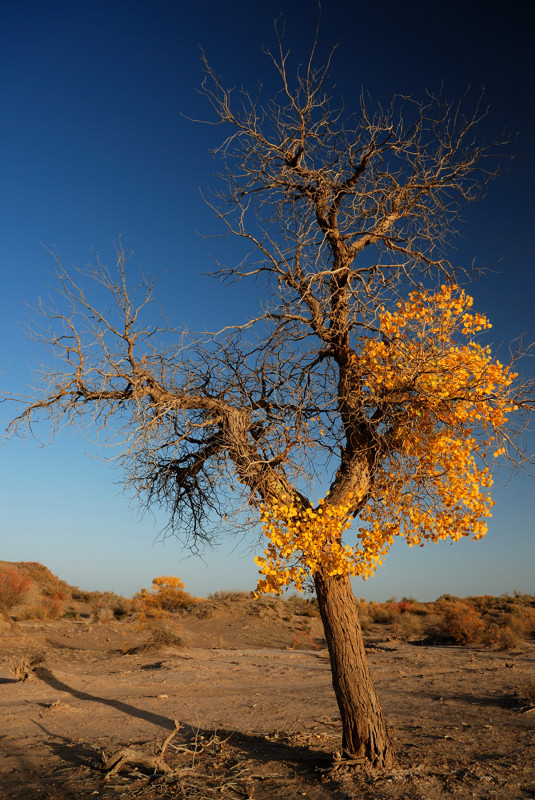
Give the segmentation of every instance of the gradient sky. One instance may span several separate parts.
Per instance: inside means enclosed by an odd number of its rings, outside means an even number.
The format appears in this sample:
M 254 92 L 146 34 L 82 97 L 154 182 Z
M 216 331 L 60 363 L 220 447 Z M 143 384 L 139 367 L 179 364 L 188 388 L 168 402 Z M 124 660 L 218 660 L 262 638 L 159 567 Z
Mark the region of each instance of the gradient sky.
M 205 238 L 219 230 L 198 189 L 207 190 L 218 165 L 208 152 L 219 142 L 220 129 L 193 123 L 186 118 L 206 118 L 210 114 L 197 91 L 201 81 L 200 45 L 227 85 L 276 86 L 274 73 L 260 46 L 274 44 L 273 19 L 282 11 L 295 64 L 306 57 L 317 21 L 317 1 L 242 0 L 187 2 L 5 0 L 0 11 L 0 137 L 1 201 L 0 389 L 20 393 L 32 381 L 30 367 L 44 356 L 21 330 L 28 308 L 53 282 L 54 263 L 44 247 L 56 247 L 64 262 L 84 266 L 95 249 L 105 261 L 113 261 L 113 242 L 120 234 L 125 247 L 134 251 L 133 265 L 160 276 L 156 293 L 174 324 L 196 329 L 219 327 L 243 315 L 254 299 L 247 287 L 224 288 L 207 276 L 217 258 L 232 264 L 234 246 L 227 240 Z M 480 141 L 493 141 L 504 131 L 517 135 L 503 174 L 482 202 L 467 207 L 453 260 L 465 266 L 475 261 L 494 270 L 471 287 L 478 308 L 493 321 L 493 341 L 504 348 L 519 335 L 534 340 L 533 199 L 535 168 L 532 44 L 527 2 L 374 2 L 324 0 L 320 60 L 337 44 L 332 73 L 348 108 L 365 89 L 374 101 L 386 103 L 395 92 L 422 98 L 427 89 L 456 99 L 470 86 L 475 96 L 484 85 L 490 110 L 480 127 Z M 155 541 L 163 519 L 134 513 L 121 493 L 120 474 L 94 456 L 95 449 L 82 433 L 66 430 L 45 448 L 33 441 L 9 441 L 1 450 L 0 560 L 40 560 L 67 581 L 88 589 L 110 589 L 130 595 L 160 574 L 179 574 L 193 594 L 255 586 L 254 541 L 231 541 L 200 559 L 188 557 L 177 540 Z M 458 595 L 535 590 L 535 483 L 527 472 L 512 476 L 504 469 L 497 476 L 495 513 L 484 541 L 411 549 L 399 542 L 375 578 L 354 584 L 357 595 L 376 600 L 411 595 L 427 601 L 447 591 Z M 0 409 L 3 425 L 14 409 L 5 403 Z M 534 436 L 525 441 L 529 451 L 535 450 Z M 534 374 L 529 361 L 522 368 Z

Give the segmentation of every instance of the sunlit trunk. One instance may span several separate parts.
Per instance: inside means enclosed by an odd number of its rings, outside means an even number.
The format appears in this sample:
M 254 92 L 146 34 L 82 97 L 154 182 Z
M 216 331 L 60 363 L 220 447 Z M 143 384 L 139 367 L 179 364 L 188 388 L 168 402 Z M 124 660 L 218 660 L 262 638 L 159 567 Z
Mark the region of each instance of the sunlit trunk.
M 345 753 L 353 758 L 358 758 L 375 767 L 392 767 L 395 763 L 395 755 L 367 662 L 357 608 L 352 591 L 349 576 L 328 577 L 317 574 L 315 578 L 316 593 L 330 656 L 333 685 L 339 707 L 343 729 L 343 748 Z

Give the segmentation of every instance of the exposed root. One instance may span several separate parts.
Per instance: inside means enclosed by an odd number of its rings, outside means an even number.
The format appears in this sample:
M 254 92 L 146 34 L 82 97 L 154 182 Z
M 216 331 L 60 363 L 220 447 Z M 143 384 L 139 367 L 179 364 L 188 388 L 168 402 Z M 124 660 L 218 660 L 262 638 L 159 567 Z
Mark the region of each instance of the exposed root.
M 175 720 L 175 728 L 166 738 L 163 743 L 158 754 L 154 756 L 146 753 L 139 748 L 133 747 L 126 747 L 120 749 L 108 757 L 102 754 L 102 764 L 101 769 L 107 772 L 106 779 L 117 773 L 124 767 L 129 766 L 139 767 L 152 771 L 153 776 L 159 773 L 166 774 L 172 774 L 173 770 L 165 763 L 164 758 L 165 752 L 168 746 L 177 734 L 180 728 L 180 724 Z

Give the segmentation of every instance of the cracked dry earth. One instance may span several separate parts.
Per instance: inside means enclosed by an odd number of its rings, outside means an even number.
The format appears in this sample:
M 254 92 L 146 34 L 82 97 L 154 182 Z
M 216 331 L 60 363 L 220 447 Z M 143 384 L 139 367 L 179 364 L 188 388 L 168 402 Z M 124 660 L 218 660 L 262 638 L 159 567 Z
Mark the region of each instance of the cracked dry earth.
M 140 636 L 129 623 L 115 621 L 92 626 L 82 621 L 28 622 L 0 629 L 0 799 L 41 800 L 192 798 L 196 800 L 219 798 L 353 800 L 469 798 L 515 800 L 535 799 L 535 762 L 533 750 L 535 715 L 522 707 L 514 691 L 522 680 L 535 678 L 535 643 L 523 642 L 513 654 L 463 648 L 415 646 L 375 636 L 368 644 L 368 655 L 380 697 L 398 748 L 399 768 L 376 774 L 346 766 L 333 757 L 341 745 L 341 731 L 318 619 L 313 619 L 304 650 L 288 624 L 276 619 L 245 617 L 229 609 L 208 620 L 184 618 L 182 625 L 186 647 L 127 655 L 125 644 Z M 16 682 L 9 668 L 12 663 L 27 653 L 39 653 L 44 659 L 26 682 Z M 115 768 L 104 771 L 104 759 L 120 752 Z

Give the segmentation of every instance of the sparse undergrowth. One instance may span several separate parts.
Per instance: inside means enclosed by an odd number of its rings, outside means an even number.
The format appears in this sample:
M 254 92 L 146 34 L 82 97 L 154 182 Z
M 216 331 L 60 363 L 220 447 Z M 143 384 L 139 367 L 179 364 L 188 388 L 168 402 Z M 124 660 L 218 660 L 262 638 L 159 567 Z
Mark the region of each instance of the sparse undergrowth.
M 192 596 L 185 589 L 183 581 L 173 575 L 155 578 L 150 592 L 142 588 L 131 600 L 112 592 L 86 591 L 70 585 L 56 576 L 45 566 L 36 562 L 0 562 L 0 612 L 6 616 L 16 610 L 16 620 L 52 620 L 60 618 L 86 618 L 95 623 L 108 623 L 115 620 L 135 620 L 152 637 L 151 624 L 165 619 L 176 638 L 180 619 L 184 615 L 202 618 L 217 615 L 222 609 L 269 618 L 273 616 L 288 622 L 294 633 L 292 647 L 317 649 L 318 643 L 310 636 L 310 621 L 320 616 L 316 600 L 302 595 L 253 597 L 249 591 L 216 591 L 205 599 Z M 389 637 L 403 641 L 511 650 L 519 646 L 523 640 L 535 638 L 535 596 L 516 592 L 511 595 L 492 596 L 486 595 L 461 598 L 447 594 L 432 602 L 423 603 L 412 597 L 392 598 L 382 603 L 368 602 L 364 598 L 357 601 L 361 624 L 365 634 L 373 635 L 379 632 Z
M 171 648 L 180 649 L 184 647 L 184 643 L 178 632 L 176 625 L 164 619 L 157 619 L 143 624 L 140 628 L 146 634 L 144 639 L 138 644 L 131 646 L 126 645 L 123 649 L 123 652 L 130 655 L 144 652 L 157 651 L 163 648 Z
M 513 649 L 524 639 L 534 638 L 535 632 L 535 596 L 516 593 L 512 596 L 506 595 L 497 597 L 486 595 L 461 599 L 452 595 L 444 595 L 431 603 L 421 603 L 411 598 L 403 598 L 400 602 L 393 598 L 384 603 L 367 603 L 362 598 L 359 602 L 359 615 L 364 632 L 372 632 L 375 626 L 380 626 L 394 638 L 409 641 L 419 640 L 428 644 L 471 646 L 484 646 L 502 650 Z

